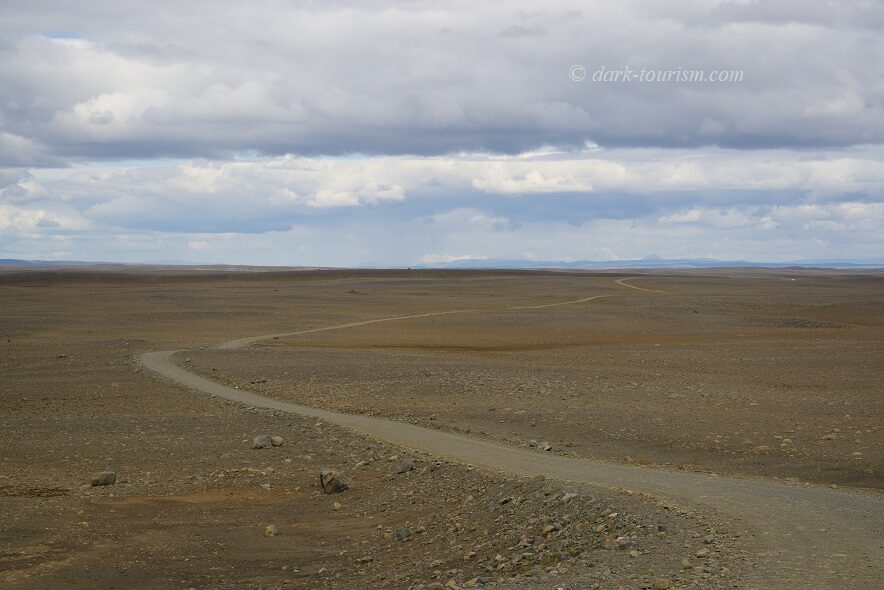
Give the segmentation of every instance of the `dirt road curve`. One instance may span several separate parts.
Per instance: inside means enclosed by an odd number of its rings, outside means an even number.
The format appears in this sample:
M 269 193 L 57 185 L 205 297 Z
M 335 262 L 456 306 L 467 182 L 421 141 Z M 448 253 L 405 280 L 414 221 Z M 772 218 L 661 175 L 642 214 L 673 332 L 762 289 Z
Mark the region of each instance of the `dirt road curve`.
M 727 478 L 718 476 L 602 463 L 553 455 L 385 419 L 326 411 L 281 401 L 221 385 L 190 372 L 172 363 L 173 350 L 145 353 L 140 357 L 144 367 L 185 387 L 238 403 L 318 418 L 402 446 L 492 470 L 527 476 L 543 475 L 556 480 L 585 483 L 644 492 L 740 521 L 754 538 L 763 567 L 754 572 L 751 588 L 806 588 L 861 589 L 884 588 L 884 498 L 874 493 L 798 484 L 790 485 L 768 480 Z M 476 310 L 455 310 L 434 313 L 391 317 L 271 335 L 242 338 L 220 344 L 219 349 L 235 349 L 269 338 L 352 328 L 372 324 L 454 313 L 472 313 Z M 561 304 L 577 304 L 597 299 L 593 297 Z M 653 291 L 620 282 L 622 286 L 645 291 Z

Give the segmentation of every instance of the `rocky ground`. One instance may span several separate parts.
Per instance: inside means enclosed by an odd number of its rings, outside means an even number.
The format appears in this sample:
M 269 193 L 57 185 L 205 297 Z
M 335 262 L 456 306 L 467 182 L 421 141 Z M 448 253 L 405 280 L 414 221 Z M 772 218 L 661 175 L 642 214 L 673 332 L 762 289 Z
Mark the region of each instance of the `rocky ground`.
M 336 275 L 186 277 L 146 275 L 40 273 L 0 276 L 0 333 L 2 340 L 0 487 L 0 581 L 4 588 L 62 587 L 103 588 L 350 588 L 354 587 L 701 588 L 739 587 L 742 574 L 756 565 L 746 556 L 748 539 L 738 524 L 624 490 L 605 490 L 509 477 L 394 448 L 316 421 L 225 404 L 151 379 L 132 362 L 135 354 L 145 350 L 200 347 L 242 335 L 391 314 L 411 300 L 411 309 L 431 309 L 444 297 L 446 305 L 487 306 L 523 300 L 530 284 L 501 295 L 498 285 L 521 281 L 521 275 L 449 276 L 432 301 L 420 293 L 440 280 L 436 274 L 414 278 Z M 333 469 L 348 479 L 348 489 L 325 494 L 318 478 L 321 469 Z M 389 296 L 355 305 L 351 291 L 369 285 L 390 291 Z M 253 449 L 255 436 L 282 436 L 267 448 Z M 93 482 L 93 478 L 102 471 L 115 476 Z
M 275 339 L 239 351 L 197 351 L 188 355 L 187 367 L 231 385 L 311 406 L 390 417 L 436 428 L 466 431 L 523 446 L 548 442 L 555 453 L 576 454 L 602 460 L 881 489 L 884 485 L 882 430 L 884 377 L 877 362 L 884 352 L 884 281 L 876 275 L 807 272 L 761 273 L 747 278 L 726 274 L 642 277 L 632 283 L 667 293 L 631 291 L 607 276 L 522 278 L 478 285 L 463 303 L 450 285 L 380 284 L 342 285 L 336 295 L 360 304 L 408 294 L 416 301 L 436 300 L 440 309 L 478 309 L 470 312 Z M 606 295 L 603 299 L 569 306 L 507 309 L 570 299 L 589 294 Z M 293 322 L 294 329 L 313 326 L 315 322 Z

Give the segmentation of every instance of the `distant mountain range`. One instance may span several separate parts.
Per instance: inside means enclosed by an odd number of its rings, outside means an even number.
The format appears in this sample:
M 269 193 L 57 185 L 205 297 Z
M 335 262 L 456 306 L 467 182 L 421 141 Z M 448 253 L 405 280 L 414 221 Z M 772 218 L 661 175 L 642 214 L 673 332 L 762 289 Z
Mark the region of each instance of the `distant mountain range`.
M 667 259 L 652 256 L 640 259 L 604 261 L 581 260 L 577 261 L 545 261 L 514 259 L 463 259 L 416 266 L 416 268 L 499 269 L 628 269 L 655 268 L 709 268 L 732 267 L 778 268 L 884 268 L 884 262 L 831 260 L 813 260 L 794 262 L 757 262 L 741 260 L 722 260 L 701 258 L 695 259 Z
M 692 259 L 667 259 L 652 256 L 640 259 L 601 261 L 580 260 L 576 261 L 546 261 L 515 259 L 462 259 L 436 263 L 412 265 L 408 268 L 439 269 L 565 269 L 582 270 L 680 268 L 711 268 L 734 267 L 759 268 L 826 268 L 843 269 L 884 268 L 884 262 L 877 261 L 839 260 L 811 260 L 792 262 L 757 262 L 742 260 L 722 260 L 702 258 Z M 274 271 L 311 268 L 318 269 L 331 267 L 225 265 L 221 264 L 166 264 L 75 261 L 53 261 L 10 259 L 0 259 L 0 267 L 16 269 L 39 269 L 84 268 L 112 270 L 117 269 L 167 269 L 233 271 Z M 382 265 L 356 266 L 356 268 L 397 268 Z
M 256 272 L 260 271 L 303 270 L 304 268 L 319 269 L 324 267 L 269 266 L 214 264 L 164 263 L 131 263 L 57 260 L 53 261 L 10 259 L 0 259 L 0 268 L 24 270 L 78 268 L 96 270 L 125 270 L 136 271 L 145 269 L 150 270 L 205 270 L 230 272 L 239 271 L 247 271 Z

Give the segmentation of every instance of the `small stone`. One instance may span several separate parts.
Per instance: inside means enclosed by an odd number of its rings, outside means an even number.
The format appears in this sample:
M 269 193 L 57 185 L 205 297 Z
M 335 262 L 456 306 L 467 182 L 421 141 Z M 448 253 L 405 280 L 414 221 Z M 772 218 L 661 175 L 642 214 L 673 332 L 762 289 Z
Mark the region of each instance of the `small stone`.
M 280 447 L 284 445 L 285 441 L 283 437 L 281 436 L 276 435 L 271 437 L 271 443 L 272 447 Z
M 710 552 L 708 548 L 702 548 L 696 552 L 696 557 L 700 558 L 704 558 L 708 556 L 709 556 Z
M 331 469 L 320 469 L 320 481 L 323 491 L 328 494 L 335 493 L 339 493 L 349 489 L 349 480 L 341 474 Z
M 396 540 L 403 541 L 410 537 L 410 532 L 406 526 L 399 526 L 395 532 L 395 536 Z
M 272 441 L 272 437 L 269 435 L 261 435 L 254 437 L 252 448 L 255 449 L 264 449 L 273 447 Z
M 278 529 L 275 525 L 267 525 L 264 533 L 265 537 L 273 537 L 278 535 L 279 534 Z
M 101 472 L 94 474 L 91 480 L 91 486 L 103 486 L 112 485 L 116 482 L 117 476 L 115 472 L 107 471 L 105 472 Z
M 637 550 L 632 550 L 627 554 L 632 558 L 636 558 L 640 556 L 642 554 Z
M 414 459 L 410 458 L 406 458 L 399 462 L 397 468 L 396 473 L 400 474 L 412 471 L 415 469 L 415 463 Z
M 658 579 L 653 582 L 652 587 L 651 585 L 652 590 L 670 590 L 671 586 L 671 582 L 667 579 Z
M 542 451 L 551 451 L 552 447 L 550 443 L 545 441 L 538 444 L 538 448 Z
M 334 510 L 337 511 L 341 510 L 343 505 L 338 502 L 334 502 L 333 507 Z

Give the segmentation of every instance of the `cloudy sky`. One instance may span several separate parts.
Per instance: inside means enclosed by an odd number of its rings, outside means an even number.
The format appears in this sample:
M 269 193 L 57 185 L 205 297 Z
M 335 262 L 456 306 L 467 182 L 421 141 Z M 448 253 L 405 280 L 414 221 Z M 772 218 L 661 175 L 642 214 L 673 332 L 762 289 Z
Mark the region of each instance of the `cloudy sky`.
M 884 4 L 877 0 L 715 0 L 514 1 L 380 0 L 273 1 L 179 0 L 175 2 L 10 0 L 0 4 L 0 258 L 307 265 L 408 265 L 471 258 L 555 260 L 617 260 L 648 256 L 788 261 L 816 259 L 884 260 Z M 694 72 L 739 72 L 742 80 L 660 81 L 646 78 L 678 70 Z M 641 80 L 603 81 L 603 73 L 628 68 L 649 73 Z

